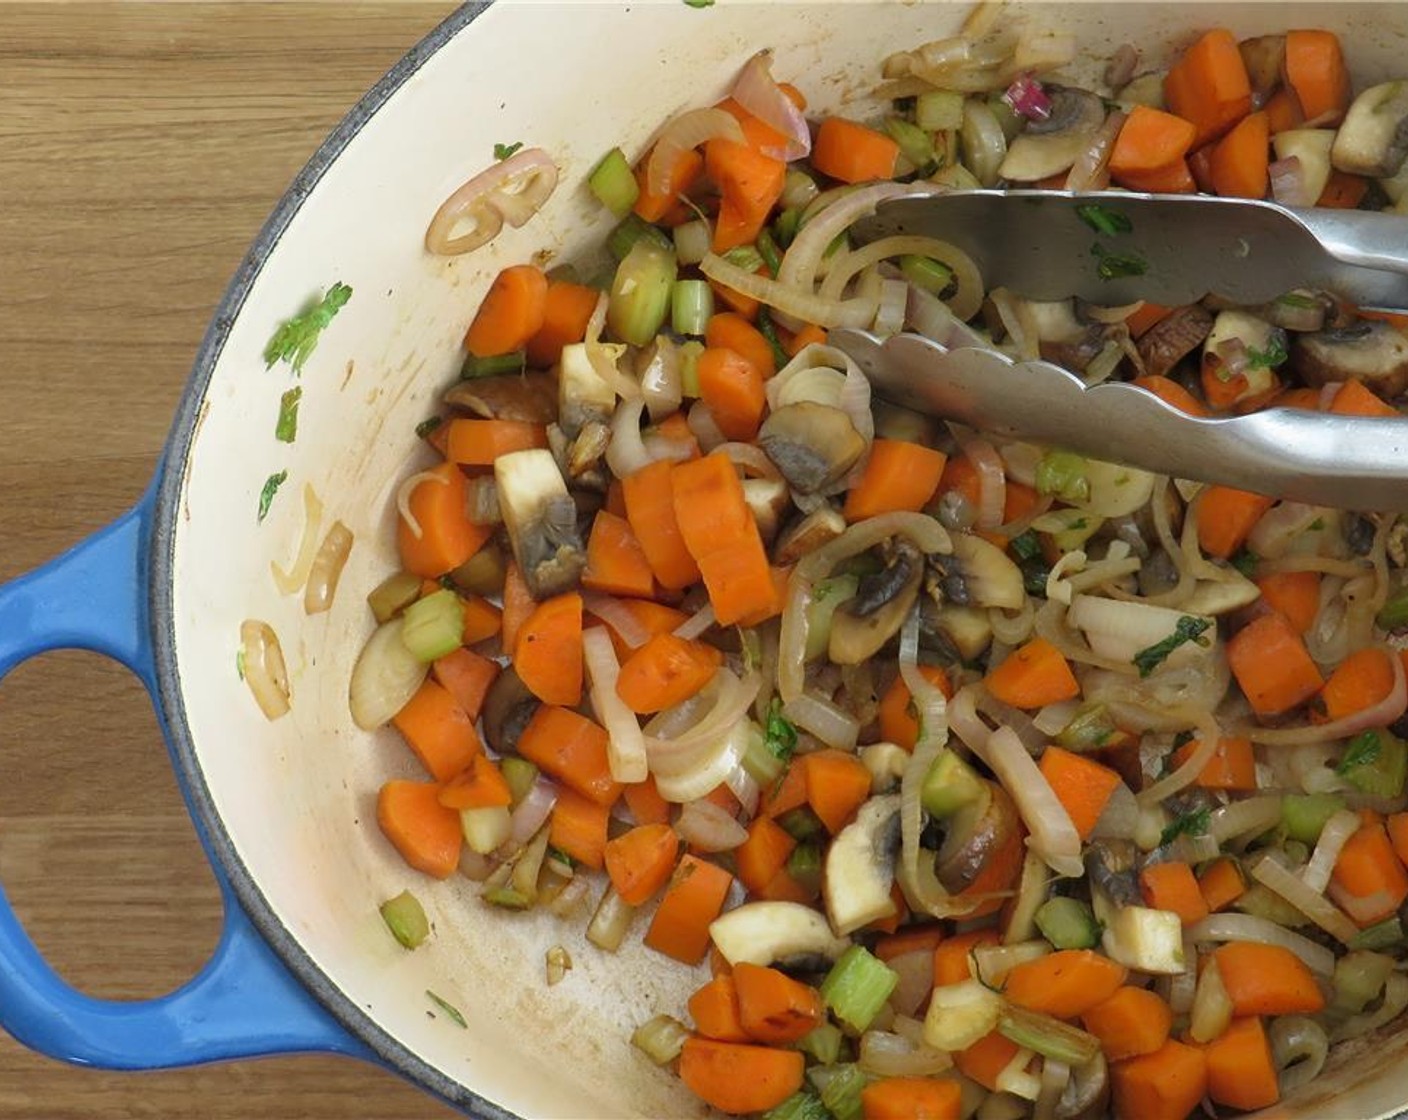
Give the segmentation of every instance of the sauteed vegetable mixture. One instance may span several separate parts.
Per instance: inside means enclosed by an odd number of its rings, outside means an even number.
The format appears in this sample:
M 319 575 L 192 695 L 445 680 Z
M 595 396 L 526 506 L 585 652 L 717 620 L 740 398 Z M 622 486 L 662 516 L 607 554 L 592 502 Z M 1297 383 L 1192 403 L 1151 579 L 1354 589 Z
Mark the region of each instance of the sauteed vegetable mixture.
M 880 117 L 808 116 L 805 92 L 775 79 L 767 52 L 748 60 L 727 99 L 670 120 L 645 151 L 607 153 L 585 186 L 614 214 L 609 267 L 505 267 L 468 323 L 464 374 L 420 432 L 436 458 L 398 493 L 401 566 L 369 596 L 378 626 L 354 669 L 350 702 L 362 727 L 394 724 L 426 772 L 379 791 L 378 824 L 414 870 L 475 880 L 485 906 L 550 909 L 608 953 L 632 936 L 681 966 L 709 965 L 688 1005 L 641 1023 L 633 1044 L 719 1110 L 786 1120 L 1029 1116 L 1165 1118 L 1267 1106 L 1319 1074 L 1332 1044 L 1382 1027 L 1408 1006 L 1408 818 L 1404 654 L 1408 624 L 1408 529 L 1394 516 L 1320 508 L 1170 478 L 946 425 L 875 400 L 860 369 L 825 340 L 828 327 L 902 331 L 1059 361 L 1091 382 L 1126 378 L 1196 416 L 1278 407 L 1389 417 L 1408 383 L 1406 324 L 1303 289 L 1263 306 L 1035 303 L 992 289 L 952 245 L 910 235 L 854 246 L 846 231 L 884 199 L 920 185 L 1195 191 L 1333 207 L 1403 206 L 1408 83 L 1355 88 L 1333 33 L 1305 29 L 1243 41 L 1213 28 L 1159 69 L 1122 46 L 1095 89 L 1061 80 L 1076 51 L 1069 37 L 1016 30 L 984 7 L 961 34 L 884 60 Z M 449 199 L 426 235 L 431 252 L 467 252 L 531 216 L 559 183 L 550 152 L 503 144 L 500 161 Z M 413 890 L 384 905 L 387 924 L 412 949 L 429 934 Z M 1139 271 L 1143 261 L 1108 253 L 1110 276 Z M 1094 206 L 1086 215 L 1096 237 L 1120 216 Z M 548 955 L 549 984 L 572 966 L 561 947 Z

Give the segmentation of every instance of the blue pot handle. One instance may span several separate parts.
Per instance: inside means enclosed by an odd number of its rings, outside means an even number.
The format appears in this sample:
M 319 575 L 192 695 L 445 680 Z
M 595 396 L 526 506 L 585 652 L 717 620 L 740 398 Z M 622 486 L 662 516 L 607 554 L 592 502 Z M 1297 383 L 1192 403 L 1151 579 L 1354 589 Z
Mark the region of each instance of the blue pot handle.
M 221 1060 L 291 1052 L 333 1052 L 367 1058 L 371 1052 L 344 1031 L 282 964 L 250 924 L 216 864 L 212 861 L 225 903 L 224 930 L 211 960 L 190 982 L 168 996 L 146 1001 L 105 1001 L 86 996 L 67 985 L 43 959 L 0 889 L 0 1026 L 32 1048 L 59 1060 L 109 1069 L 170 1068 Z M 31 656 L 57 648 L 87 649 L 112 657 L 136 673 L 154 698 L 157 692 L 148 608 L 148 543 L 156 490 L 153 486 L 128 514 L 42 567 L 0 588 L 0 676 Z

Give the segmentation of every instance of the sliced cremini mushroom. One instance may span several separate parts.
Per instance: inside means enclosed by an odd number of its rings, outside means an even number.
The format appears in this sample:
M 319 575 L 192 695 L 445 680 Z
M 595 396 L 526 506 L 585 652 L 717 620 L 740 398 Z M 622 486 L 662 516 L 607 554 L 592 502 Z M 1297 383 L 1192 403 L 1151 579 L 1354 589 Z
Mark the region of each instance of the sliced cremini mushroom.
M 1201 306 L 1194 304 L 1176 310 L 1142 335 L 1136 344 L 1149 376 L 1164 376 L 1180 361 L 1199 347 L 1212 329 L 1214 317 Z
M 818 508 L 784 530 L 777 542 L 774 554 L 774 562 L 780 566 L 794 563 L 839 536 L 846 529 L 846 522 L 840 512 L 827 504 Z
M 1331 152 L 1331 163 L 1341 172 L 1375 178 L 1390 178 L 1399 171 L 1408 155 L 1408 81 L 1399 80 L 1376 85 L 1365 90 L 1354 100 L 1338 130 Z
M 994 607 L 1012 610 L 1019 609 L 1025 601 L 1024 579 L 1021 570 L 1002 550 L 983 538 L 971 533 L 954 533 L 951 539 L 952 551 L 949 555 L 931 557 L 930 561 L 943 600 L 960 606 Z
M 863 579 L 855 597 L 837 610 L 833 616 L 828 651 L 829 660 L 838 665 L 856 665 L 872 657 L 898 632 L 918 597 L 924 573 L 924 565 L 916 550 L 900 548 L 884 571 Z
M 599 420 L 592 419 L 585 422 L 566 450 L 565 463 L 567 476 L 575 482 L 586 483 L 590 475 L 599 475 L 602 459 L 610 443 L 611 433 L 609 426 Z
M 786 481 L 774 478 L 751 478 L 743 480 L 742 485 L 745 501 L 757 525 L 761 539 L 765 545 L 770 544 L 777 535 L 782 518 L 791 506 L 791 496 Z
M 482 717 L 485 741 L 498 754 L 514 753 L 519 738 L 541 703 L 520 679 L 512 666 L 508 666 L 495 677 L 486 694 L 482 711 Z
M 461 381 L 452 386 L 442 397 L 446 404 L 481 418 L 536 423 L 549 423 L 557 417 L 557 387 L 550 376 L 543 374 L 506 374 Z
M 710 937 L 722 956 L 733 966 L 744 963 L 766 966 L 816 960 L 833 961 L 851 945 L 849 939 L 836 936 L 824 916 L 818 911 L 800 903 L 781 901 L 757 901 L 743 904 L 724 914 L 709 925 Z
M 1408 389 L 1408 339 L 1387 322 L 1362 320 L 1343 328 L 1294 336 L 1290 354 L 1290 367 L 1310 386 L 1319 387 L 1332 382 L 1359 380 L 1384 399 L 1393 399 Z
M 921 616 L 921 636 L 928 638 L 932 647 L 953 655 L 957 660 L 970 662 L 978 659 L 991 645 L 993 634 L 989 614 L 985 609 L 953 605 L 940 605 L 926 599 Z
M 1304 289 L 1297 289 L 1255 309 L 1256 314 L 1278 327 L 1295 332 L 1314 332 L 1337 325 L 1334 319 L 1338 312 L 1338 303 L 1329 293 Z
M 1015 806 L 1009 795 L 997 783 L 987 783 L 990 796 L 968 808 L 963 809 L 950 818 L 944 841 L 936 857 L 935 870 L 941 884 L 952 893 L 962 892 L 976 880 L 994 854 L 1003 849 L 1020 829 L 1020 819 Z
M 494 465 L 500 507 L 515 557 L 532 596 L 538 600 L 576 587 L 587 559 L 578 526 L 577 510 L 551 452 L 545 449 L 526 449 L 498 457 Z
M 894 915 L 896 908 L 891 892 L 895 874 L 895 863 L 900 841 L 899 814 L 901 798 L 897 793 L 870 798 L 861 808 L 854 821 L 837 834 L 828 849 L 823 871 L 823 895 L 832 929 L 843 937 L 868 923 Z
M 818 492 L 843 477 L 859 460 L 866 450 L 865 441 L 857 431 L 847 413 L 838 408 L 807 401 L 784 406 L 771 413 L 761 428 L 758 442 L 779 471 L 798 492 L 808 494 Z
M 1243 40 L 1238 45 L 1257 104 L 1261 104 L 1282 81 L 1282 73 L 1286 52 L 1286 37 L 1283 33 L 1256 37 Z
M 556 420 L 569 438 L 574 438 L 588 420 L 608 422 L 615 409 L 616 393 L 613 387 L 594 370 L 585 343 L 574 343 L 563 348 L 559 366 Z M 614 364 L 626 350 L 624 345 L 599 343 L 610 361 Z
M 1047 84 L 1046 89 L 1051 101 L 1051 113 L 1045 120 L 1029 122 L 1025 130 L 1013 139 L 999 169 L 1002 178 L 1022 182 L 1032 182 L 1069 170 L 1084 150 L 1090 145 L 1093 135 L 1105 121 L 1106 111 L 1102 99 L 1089 91 Z
M 934 418 L 884 400 L 872 399 L 872 410 L 874 418 L 874 436 L 880 438 L 932 446 L 939 433 L 938 423 Z

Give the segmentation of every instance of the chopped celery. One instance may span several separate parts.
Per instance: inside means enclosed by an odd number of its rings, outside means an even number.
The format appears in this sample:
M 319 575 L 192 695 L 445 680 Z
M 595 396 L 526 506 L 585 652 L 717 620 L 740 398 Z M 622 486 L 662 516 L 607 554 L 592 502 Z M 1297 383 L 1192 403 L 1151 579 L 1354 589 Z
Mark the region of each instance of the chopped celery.
M 835 1120 L 862 1120 L 863 1112 L 861 1094 L 869 1080 L 858 1065 L 850 1064 L 830 1068 L 830 1075 L 821 1091 L 821 1101 Z
M 1089 906 L 1077 899 L 1062 896 L 1049 899 L 1036 911 L 1035 922 L 1042 935 L 1058 949 L 1081 949 L 1092 948 L 1099 943 L 1101 928 Z
M 677 335 L 702 337 L 714 309 L 713 291 L 707 281 L 695 279 L 676 280 L 671 291 L 671 327 Z
M 902 154 L 922 174 L 935 167 L 938 161 L 932 138 L 926 131 L 915 124 L 900 117 L 891 116 L 886 118 L 883 123 L 884 130 L 898 145 Z
M 460 811 L 461 829 L 466 845 L 474 852 L 487 855 L 503 845 L 511 836 L 511 817 L 508 808 L 501 806 L 465 809 Z
M 670 308 L 671 291 L 676 278 L 676 262 L 672 248 L 664 248 L 649 238 L 640 238 L 618 266 L 611 288 L 607 311 L 607 325 L 618 339 L 633 346 L 643 347 L 652 342 L 662 326 Z
M 764 307 L 759 309 L 756 325 L 759 331 L 767 341 L 773 354 L 775 364 L 777 369 L 781 369 L 785 367 L 790 359 L 781 341 L 768 308 Z
M 1035 482 L 1038 493 L 1042 495 L 1051 495 L 1069 502 L 1081 502 L 1090 498 L 1090 483 L 1087 476 L 1088 462 L 1084 457 L 1071 452 L 1056 450 L 1046 452 L 1038 462 L 1035 473 Z
M 826 830 L 824 825 L 809 807 L 803 806 L 783 814 L 777 818 L 777 824 L 795 839 L 801 842 L 824 835 Z
M 954 276 L 952 269 L 931 257 L 915 254 L 907 254 L 900 257 L 899 266 L 903 277 L 916 287 L 937 296 L 941 296 L 953 286 Z
M 769 272 L 775 277 L 778 273 L 781 263 L 781 250 L 773 236 L 765 226 L 759 232 L 756 242 L 756 247 Z
M 960 163 L 954 162 L 943 167 L 936 173 L 929 178 L 931 182 L 957 190 L 972 190 L 981 189 L 982 185 L 975 175 Z
M 964 94 L 954 91 L 933 91 L 920 94 L 915 102 L 915 116 L 918 127 L 929 132 L 958 130 L 962 127 L 963 119 Z
M 856 1032 L 863 1032 L 882 1008 L 898 983 L 898 974 L 859 945 L 852 945 L 835 963 L 820 986 L 821 995 L 836 1018 Z
M 797 845 L 789 856 L 786 865 L 787 872 L 805 891 L 815 892 L 820 890 L 822 879 L 822 859 L 819 845 L 810 842 Z
M 657 1065 L 666 1066 L 679 1057 L 684 1043 L 692 1034 L 681 1022 L 665 1014 L 658 1014 L 639 1026 L 631 1035 L 631 1043 Z
M 1100 1042 L 1094 1035 L 1062 1022 L 1054 1017 L 1013 1006 L 1004 1006 L 1000 1014 L 998 1029 L 1001 1034 L 1020 1047 L 1032 1050 L 1046 1057 L 1075 1066 L 1085 1065 L 1100 1051 Z
M 630 213 L 639 196 L 639 185 L 632 170 L 621 149 L 617 147 L 610 150 L 591 172 L 588 178 L 588 186 L 600 202 L 617 217 L 621 218 Z
M 464 608 L 459 598 L 453 591 L 442 589 L 420 599 L 408 606 L 403 613 L 402 640 L 414 656 L 422 662 L 431 662 L 452 652 L 462 645 L 464 630 Z
M 822 1065 L 831 1065 L 836 1063 L 840 1056 L 843 1042 L 843 1035 L 839 1027 L 828 1021 L 817 1026 L 799 1040 L 797 1044 L 798 1049 L 810 1056 Z
M 515 807 L 532 788 L 538 777 L 538 766 L 517 756 L 507 756 L 499 761 L 500 770 L 509 788 L 512 800 L 510 805 Z
M 1003 95 L 994 94 L 987 99 L 987 103 L 1002 131 L 1006 140 L 1010 143 L 1025 126 L 1025 120 L 1016 113 L 1008 99 Z
M 1276 893 L 1271 891 L 1261 883 L 1253 883 L 1236 901 L 1235 906 L 1243 912 L 1291 929 L 1295 929 L 1306 925 L 1309 920 L 1303 913 Z
M 1329 818 L 1346 807 L 1343 798 L 1335 794 L 1320 793 L 1304 795 L 1292 794 L 1285 795 L 1282 800 L 1282 825 L 1288 838 L 1308 844 L 1314 844 Z
M 513 373 L 522 373 L 526 367 L 526 356 L 524 351 L 518 350 L 510 353 L 481 358 L 472 354 L 467 355 L 460 371 L 460 380 L 470 380 Z
M 512 886 L 500 886 L 486 890 L 482 896 L 487 903 L 507 909 L 522 910 L 531 908 L 534 900 Z
M 1057 734 L 1056 741 L 1059 746 L 1077 752 L 1094 751 L 1118 744 L 1125 736 L 1116 725 L 1105 704 L 1098 702 L 1090 702 L 1079 708 L 1068 724 Z
M 828 648 L 833 618 L 837 608 L 854 597 L 859 585 L 859 578 L 854 575 L 837 575 L 817 582 L 806 610 L 807 620 L 807 635 L 804 657 L 810 660 L 821 657 Z
M 646 240 L 663 249 L 673 250 L 673 241 L 659 229 L 632 213 L 626 216 L 611 232 L 607 238 L 607 248 L 613 258 L 618 261 L 624 260 L 639 241 Z
M 407 572 L 397 572 L 386 579 L 367 595 L 367 602 L 377 622 L 386 623 L 418 598 L 422 579 Z
M 679 348 L 679 355 L 682 395 L 687 398 L 697 399 L 700 395 L 697 365 L 699 357 L 703 352 L 705 346 L 697 340 L 692 339 L 683 343 Z
M 1334 997 L 1330 1010 L 1343 1014 L 1358 1014 L 1381 992 L 1389 976 L 1394 970 L 1395 962 L 1392 957 L 1380 953 L 1364 951 L 1352 951 L 1336 961 L 1334 975 Z
M 781 777 L 786 767 L 786 759 L 777 755 L 770 749 L 766 735 L 755 725 L 751 725 L 741 761 L 743 768 L 762 788 L 769 789 Z
M 407 949 L 415 949 L 426 940 L 430 932 L 430 926 L 424 910 L 418 899 L 408 891 L 404 891 L 399 895 L 386 901 L 380 906 L 380 913 L 387 927 L 398 942 Z
M 1408 744 L 1387 730 L 1365 731 L 1351 742 L 1336 770 L 1347 781 L 1362 792 L 1385 798 L 1396 798 L 1402 794 L 1408 773 Z
M 723 255 L 723 259 L 738 268 L 750 273 L 755 273 L 764 266 L 763 258 L 757 249 L 751 245 L 741 245 L 726 251 Z
M 1404 929 L 1400 919 L 1395 916 L 1362 929 L 1349 945 L 1356 950 L 1381 950 L 1401 945 L 1404 939 Z
M 773 227 L 774 235 L 780 247 L 785 248 L 791 244 L 800 226 L 801 212 L 798 207 L 790 207 L 782 211 L 775 221 Z
M 945 749 L 936 757 L 924 779 L 920 794 L 921 806 L 933 817 L 944 819 L 977 804 L 990 795 L 988 784 L 964 761 L 954 751 Z
M 831 1120 L 832 1115 L 820 1097 L 806 1091 L 799 1091 L 772 1109 L 763 1114 L 761 1120 Z
M 681 264 L 699 264 L 711 250 L 712 231 L 707 223 L 702 218 L 677 225 L 673 231 L 673 240 L 677 258 Z
M 786 172 L 780 202 L 783 209 L 804 207 L 817 197 L 820 191 L 815 179 L 807 172 L 794 168 L 790 168 Z
M 1385 630 L 1395 630 L 1408 626 L 1408 588 L 1402 588 L 1388 598 L 1376 616 L 1376 622 L 1379 627 Z

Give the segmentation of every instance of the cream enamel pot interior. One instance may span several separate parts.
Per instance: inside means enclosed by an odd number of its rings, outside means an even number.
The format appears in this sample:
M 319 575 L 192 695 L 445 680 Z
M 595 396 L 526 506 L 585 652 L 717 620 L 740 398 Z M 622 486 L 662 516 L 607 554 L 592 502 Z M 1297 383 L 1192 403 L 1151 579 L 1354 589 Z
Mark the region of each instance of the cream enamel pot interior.
M 107 1005 L 70 992 L 49 972 L 7 908 L 0 906 L 0 1023 L 27 1043 L 65 1060 L 129 1069 L 298 1050 L 335 1050 L 383 1063 L 476 1115 L 540 1117 L 694 1116 L 706 1110 L 628 1045 L 630 1029 L 659 1010 L 678 1014 L 698 975 L 645 952 L 634 935 L 614 958 L 588 946 L 577 923 L 489 910 L 466 881 L 433 882 L 410 871 L 376 830 L 372 800 L 382 781 L 415 772 L 393 732 L 360 733 L 347 712 L 347 676 L 372 623 L 363 597 L 393 566 L 394 491 L 418 456 L 414 429 L 456 372 L 466 321 L 495 271 L 544 250 L 568 260 L 598 244 L 607 223 L 581 184 L 598 156 L 616 143 L 634 158 L 668 115 L 718 98 L 753 50 L 775 48 L 775 73 L 803 87 L 817 112 L 844 106 L 863 116 L 884 54 L 952 33 L 968 10 L 957 3 L 728 3 L 698 10 L 681 3 L 505 3 L 463 9 L 420 45 L 360 103 L 299 176 L 239 270 L 207 335 L 151 492 L 131 515 L 39 571 L 0 590 L 0 670 L 57 645 L 101 649 L 134 667 L 155 695 L 185 792 L 229 900 L 226 934 L 211 965 L 185 989 L 153 1004 Z M 1097 61 L 1121 43 L 1181 45 L 1193 29 L 1224 23 L 1240 36 L 1303 25 L 1340 31 L 1360 83 L 1404 72 L 1408 8 L 1391 4 L 1108 4 L 1013 4 L 1011 17 L 1073 31 Z M 552 153 L 563 178 L 545 209 L 525 227 L 464 258 L 434 259 L 421 248 L 426 222 L 449 192 L 489 163 L 494 143 L 519 140 Z M 1326 1076 L 1274 1115 L 1384 1117 L 1408 1103 L 1408 1037 L 1370 1040 L 1339 1056 Z M 270 577 L 270 561 L 288 563 L 302 530 L 305 484 L 357 535 L 332 612 L 305 618 L 299 597 L 280 597 Z M 355 290 L 304 370 L 300 435 L 291 447 L 273 438 L 278 395 L 294 382 L 283 367 L 267 373 L 261 355 L 274 327 L 336 280 Z M 273 724 L 262 717 L 234 670 L 239 628 L 244 618 L 266 619 L 280 636 L 292 679 L 293 711 Z M 412 954 L 388 938 L 376 904 L 410 886 L 425 904 L 437 932 Z M 570 949 L 575 969 L 553 989 L 544 984 L 544 952 L 558 942 Z M 265 478 L 284 469 L 289 478 L 262 525 L 254 515 Z M 464 1011 L 466 1030 L 428 1012 L 427 988 Z

